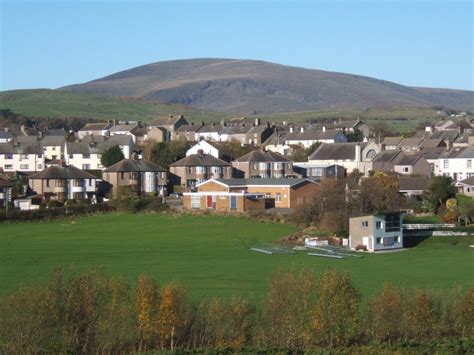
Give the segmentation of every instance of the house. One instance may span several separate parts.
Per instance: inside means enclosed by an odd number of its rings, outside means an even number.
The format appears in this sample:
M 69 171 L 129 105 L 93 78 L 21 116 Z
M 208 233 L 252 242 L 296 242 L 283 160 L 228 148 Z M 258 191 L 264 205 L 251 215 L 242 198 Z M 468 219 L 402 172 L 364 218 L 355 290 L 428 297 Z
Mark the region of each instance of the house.
M 261 178 L 280 178 L 294 175 L 293 174 L 293 162 L 289 159 L 279 154 L 269 151 L 255 150 L 231 162 L 233 167 L 238 170 L 239 174 L 246 178 L 260 177 Z
M 92 123 L 88 123 L 77 132 L 78 138 L 82 139 L 86 136 L 90 135 L 101 136 L 105 136 L 109 134 L 109 130 L 113 125 L 113 123 L 109 121 L 110 122 Z
M 222 126 L 214 123 L 211 124 L 205 125 L 204 125 L 199 128 L 195 133 L 196 138 L 196 141 L 203 140 L 214 141 L 218 142 L 221 141 L 221 137 L 220 133 L 222 129 Z
M 316 143 L 343 143 L 347 142 L 347 138 L 344 133 L 340 130 L 326 130 L 324 127 L 323 130 L 316 130 L 304 131 L 303 126 L 301 132 L 291 132 L 286 136 L 285 143 L 291 145 L 300 145 L 307 149 Z
M 355 249 L 364 248 L 369 251 L 373 252 L 399 249 L 403 248 L 403 233 L 402 222 L 403 218 L 401 213 L 380 213 L 351 218 L 349 218 L 349 245 L 351 249 Z
M 196 141 L 198 140 L 197 135 L 197 131 L 203 126 L 199 125 L 194 125 L 194 123 L 190 123 L 192 124 L 180 126 L 175 132 L 175 136 L 171 138 L 173 139 L 181 141 Z
M 127 135 L 132 137 L 134 143 L 138 143 L 136 142 L 139 141 L 139 136 L 143 136 L 143 131 L 141 125 L 138 124 L 140 123 L 133 123 L 127 122 L 124 124 L 119 124 L 112 126 L 109 130 L 109 132 L 111 136 L 120 135 Z
M 461 180 L 455 183 L 455 185 L 457 188 L 459 193 L 472 197 L 474 197 L 474 176 L 471 176 L 471 177 Z
M 70 199 L 95 199 L 97 177 L 73 166 L 51 166 L 28 177 L 28 182 L 31 189 L 38 195 L 42 195 L 44 200 L 57 200 L 63 202 Z
M 379 144 L 371 142 L 366 142 L 362 143 L 338 143 L 330 144 L 322 143 L 308 158 L 308 162 L 317 165 L 325 166 L 334 165 L 339 165 L 344 167 L 348 174 L 356 170 L 357 170 L 366 175 L 367 175 L 372 168 L 371 166 L 371 162 L 374 157 L 383 150 L 383 146 Z
M 290 209 L 306 203 L 310 200 L 318 188 L 318 184 L 307 179 L 285 178 L 274 178 L 262 179 L 258 178 L 250 179 L 212 179 L 197 185 L 197 191 L 183 194 L 183 204 L 185 209 L 211 209 L 219 211 L 245 211 L 253 209 L 278 208 Z
M 408 197 L 417 197 L 421 196 L 426 189 L 430 180 L 426 177 L 422 176 L 399 176 L 399 193 Z
M 432 176 L 432 170 L 431 166 L 422 155 L 409 155 L 399 150 L 390 150 L 386 151 L 382 151 L 373 158 L 370 164 L 366 164 L 373 171 L 394 172 L 403 175 L 422 175 L 428 177 Z
M 151 140 L 157 142 L 163 142 L 169 140 L 169 135 L 165 128 L 159 127 L 149 127 L 149 129 L 147 132 L 147 140 Z
M 179 185 L 188 189 L 194 189 L 196 185 L 209 179 L 231 178 L 233 176 L 232 171 L 232 165 L 211 155 L 199 151 L 199 153 L 190 155 L 170 165 L 170 173 L 173 175 L 169 178 L 173 181 L 173 185 Z
M 131 159 L 125 159 L 105 169 L 102 174 L 102 178 L 113 186 L 113 192 L 116 193 L 119 188 L 125 186 L 132 187 L 137 193 L 139 195 L 146 193 L 150 193 L 165 196 L 168 194 L 168 174 L 167 170 L 153 163 L 140 159 L 134 154 Z
M 63 153 L 63 148 L 66 141 L 65 136 L 56 136 L 50 135 L 52 136 L 44 136 L 41 141 L 41 145 L 42 145 L 45 158 L 51 160 L 62 159 Z
M 213 142 L 208 142 L 204 140 L 201 140 L 193 146 L 187 150 L 186 155 L 186 156 L 198 154 L 200 153 L 215 156 L 213 157 L 218 158 L 220 157 L 218 145 Z
M 11 133 L 6 131 L 0 131 L 0 144 L 4 143 L 8 143 L 12 141 L 13 137 Z
M 101 162 L 101 151 L 99 151 L 98 147 L 100 143 L 76 142 L 66 142 L 64 149 L 64 158 L 67 165 L 70 165 L 83 170 L 102 170 L 103 166 Z
M 339 165 L 328 165 L 330 166 L 322 165 L 318 165 L 310 163 L 304 162 L 293 162 L 293 168 L 294 172 L 302 177 L 310 179 L 316 181 L 321 181 L 327 179 L 343 179 L 346 175 L 346 170 L 343 166 Z
M 188 121 L 184 117 L 183 115 L 173 115 L 171 114 L 167 116 L 158 117 L 153 120 L 150 126 L 154 128 L 161 129 L 165 134 L 164 141 L 170 140 L 175 138 L 176 133 L 179 128 L 183 126 L 189 125 Z M 158 134 L 158 131 L 153 132 Z M 158 142 L 161 141 L 154 139 Z
M 439 163 L 439 174 L 449 176 L 456 182 L 474 176 L 474 169 L 473 165 L 474 155 L 474 146 L 469 146 L 465 147 L 454 147 L 449 150 L 445 152 L 440 156 Z
M 14 142 L 0 144 L 0 169 L 6 172 L 12 172 L 16 171 L 27 172 L 35 172 L 44 169 L 45 163 L 45 159 L 42 146 L 36 139 L 33 143 L 22 143 Z
M 246 144 L 248 144 L 258 146 L 262 145 L 264 141 L 265 141 L 272 135 L 273 131 L 273 129 L 268 125 L 270 124 L 267 124 L 263 125 L 258 125 L 251 127 L 248 131 L 246 135 Z M 230 140 L 232 140 L 233 136 L 232 137 L 231 135 Z
M 342 130 L 345 134 L 351 133 L 352 134 L 356 132 L 356 131 L 360 131 L 363 135 L 365 137 L 369 137 L 370 133 L 370 126 L 359 118 L 356 119 L 358 120 L 343 120 L 341 119 L 333 124 L 334 128 L 338 130 Z

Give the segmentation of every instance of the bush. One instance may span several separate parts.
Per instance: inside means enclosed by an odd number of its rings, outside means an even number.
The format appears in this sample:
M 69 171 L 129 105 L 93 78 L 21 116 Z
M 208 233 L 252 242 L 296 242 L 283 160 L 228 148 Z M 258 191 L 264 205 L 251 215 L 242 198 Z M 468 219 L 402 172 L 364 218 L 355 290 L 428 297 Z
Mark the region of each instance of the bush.
M 54 200 L 50 200 L 47 204 L 47 208 L 55 208 L 63 206 L 63 202 L 62 204 L 60 201 Z

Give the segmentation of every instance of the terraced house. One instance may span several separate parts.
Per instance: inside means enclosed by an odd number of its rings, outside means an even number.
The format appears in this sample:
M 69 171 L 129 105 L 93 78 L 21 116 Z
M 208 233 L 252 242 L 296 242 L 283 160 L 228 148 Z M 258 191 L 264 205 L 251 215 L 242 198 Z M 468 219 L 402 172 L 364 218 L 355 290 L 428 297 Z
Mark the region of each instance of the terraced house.
M 233 176 L 231 164 L 228 163 L 209 154 L 204 154 L 201 149 L 197 154 L 192 154 L 170 165 L 170 172 L 172 175 L 170 178 L 174 185 L 179 185 L 189 190 L 194 189 L 196 185 L 210 179 L 219 179 L 223 178 L 227 179 Z
M 0 168 L 5 172 L 12 172 L 16 171 L 25 172 L 35 172 L 44 169 L 45 165 L 45 158 L 43 152 L 43 148 L 40 143 L 35 141 L 34 143 L 23 143 L 13 142 L 0 144 Z
M 232 166 L 237 170 L 237 176 L 245 178 L 253 178 L 257 177 L 264 178 L 282 178 L 290 176 L 293 176 L 293 162 L 289 159 L 278 153 L 260 150 L 255 150 L 239 158 L 232 162 Z

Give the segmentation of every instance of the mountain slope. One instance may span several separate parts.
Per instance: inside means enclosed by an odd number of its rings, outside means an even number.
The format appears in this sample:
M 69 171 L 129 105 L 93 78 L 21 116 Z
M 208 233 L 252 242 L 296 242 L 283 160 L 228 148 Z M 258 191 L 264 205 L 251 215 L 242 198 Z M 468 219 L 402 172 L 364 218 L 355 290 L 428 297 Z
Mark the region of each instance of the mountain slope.
M 61 88 L 62 90 L 112 96 L 137 97 L 167 103 L 182 104 L 199 108 L 235 114 L 265 114 L 283 112 L 315 110 L 338 108 L 359 108 L 414 105 L 419 106 L 442 105 L 460 109 L 470 110 L 474 109 L 474 92 L 457 90 L 419 88 L 409 87 L 390 82 L 362 76 L 293 67 L 260 61 L 225 59 L 190 59 L 154 63 L 134 68 L 83 84 L 73 85 Z

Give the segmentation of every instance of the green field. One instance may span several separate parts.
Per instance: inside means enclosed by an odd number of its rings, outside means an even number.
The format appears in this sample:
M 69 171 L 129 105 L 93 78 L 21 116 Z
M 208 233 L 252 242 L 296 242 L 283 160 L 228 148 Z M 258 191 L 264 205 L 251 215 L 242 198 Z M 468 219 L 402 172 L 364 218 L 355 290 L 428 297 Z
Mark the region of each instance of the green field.
M 200 110 L 182 105 L 171 105 L 141 100 L 127 99 L 104 96 L 96 96 L 86 94 L 44 89 L 35 90 L 20 90 L 0 92 L 0 109 L 9 109 L 13 112 L 27 116 L 42 117 L 79 117 L 101 119 L 111 119 L 130 120 L 147 122 L 156 117 L 171 114 L 183 114 L 188 120 L 201 121 L 221 120 L 225 114 Z
M 134 283 L 141 272 L 147 272 L 160 282 L 179 281 L 185 284 L 193 296 L 201 298 L 216 295 L 226 297 L 236 294 L 243 294 L 258 300 L 262 298 L 271 275 L 277 270 L 303 266 L 313 268 L 318 272 L 334 267 L 351 273 L 354 282 L 364 296 L 368 296 L 380 289 L 384 281 L 390 281 L 400 286 L 442 289 L 451 289 L 455 283 L 464 287 L 473 286 L 474 249 L 467 246 L 474 243 L 473 238 L 463 238 L 454 246 L 451 239 L 429 239 L 412 249 L 395 253 L 373 255 L 364 254 L 364 258 L 335 260 L 307 256 L 305 252 L 289 255 L 266 255 L 251 251 L 250 247 L 269 243 L 296 230 L 294 226 L 270 223 L 232 217 L 175 215 L 120 215 L 111 214 L 74 219 L 26 224 L 7 223 L 0 225 L 0 277 L 1 293 L 5 294 L 22 284 L 41 283 L 47 280 L 54 266 L 72 267 L 81 270 L 100 265 L 108 273 L 122 276 Z
M 14 112 L 27 116 L 42 117 L 79 117 L 101 119 L 139 120 L 145 122 L 151 121 L 154 117 L 172 114 L 183 114 L 190 122 L 217 122 L 223 119 L 242 116 L 209 111 L 202 111 L 191 107 L 180 105 L 170 105 L 147 101 L 104 96 L 98 96 L 86 94 L 44 89 L 35 90 L 20 90 L 0 92 L 0 109 L 9 109 Z M 258 117 L 265 121 L 274 122 L 303 122 L 313 119 L 355 119 L 359 117 L 369 123 L 384 122 L 393 130 L 404 132 L 414 129 L 420 122 L 436 121 L 439 117 L 434 109 L 422 107 L 387 107 L 389 108 L 349 109 L 338 109 L 317 111 L 293 112 L 267 115 L 249 116 L 250 117 Z

